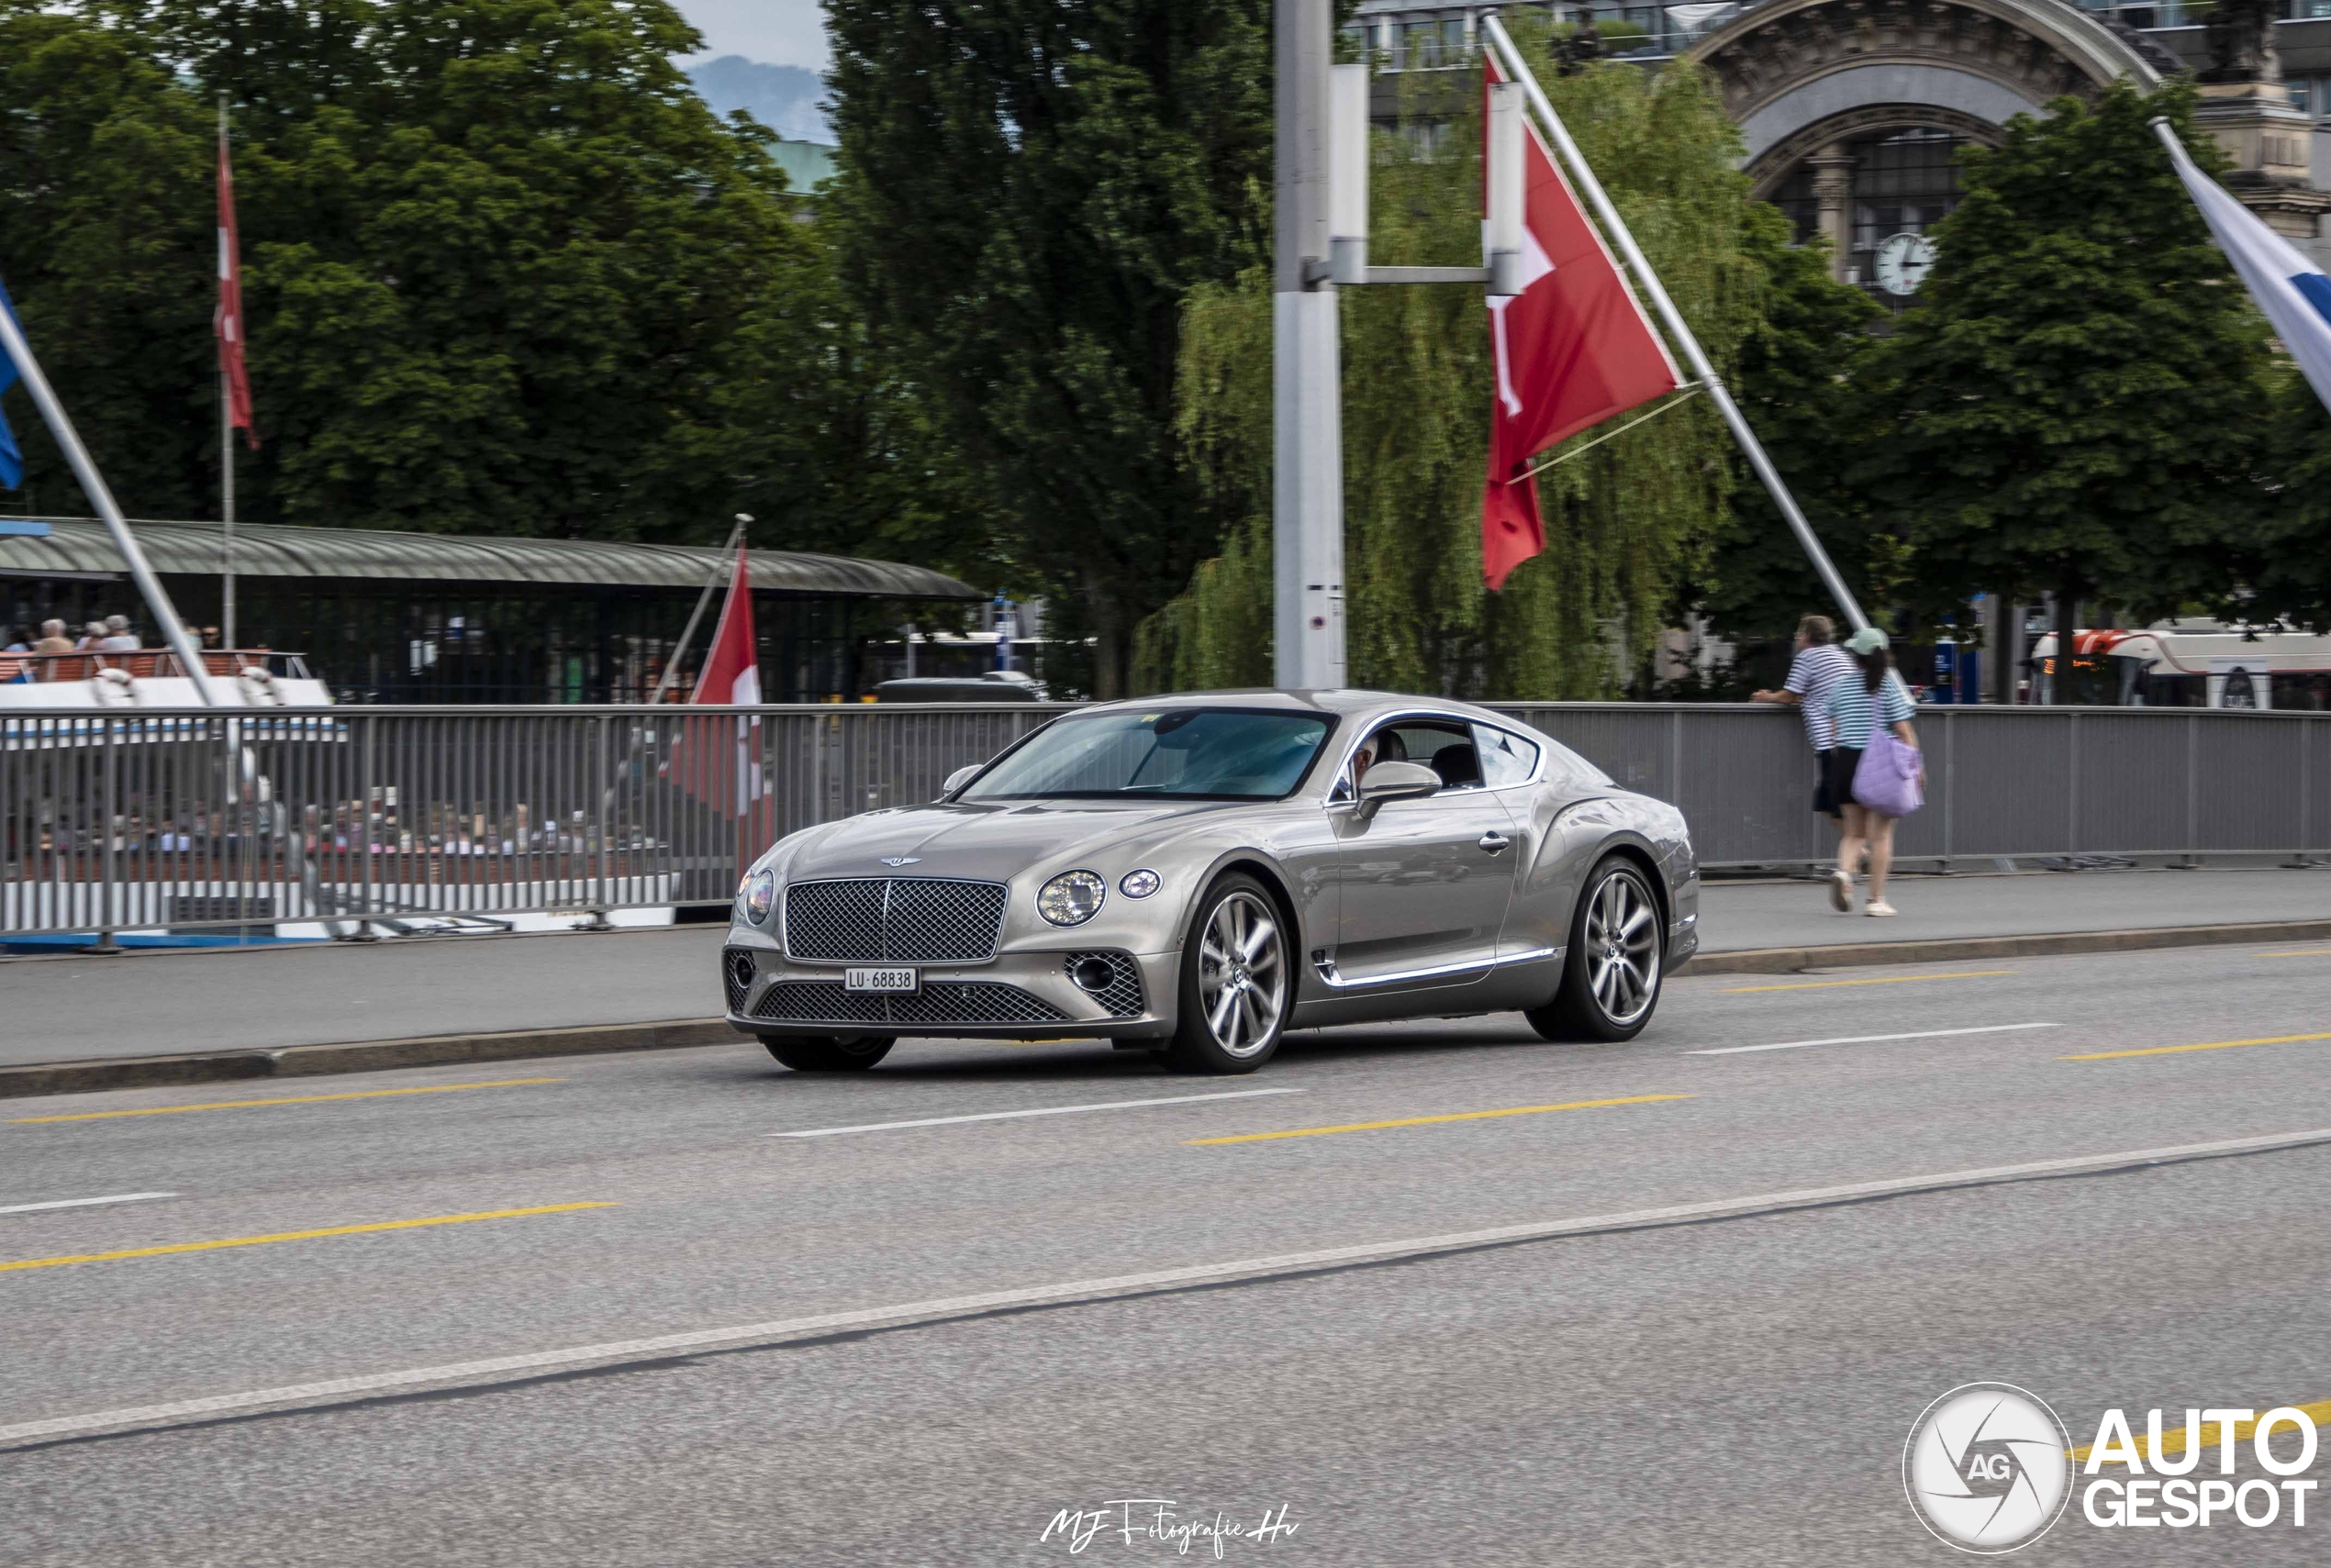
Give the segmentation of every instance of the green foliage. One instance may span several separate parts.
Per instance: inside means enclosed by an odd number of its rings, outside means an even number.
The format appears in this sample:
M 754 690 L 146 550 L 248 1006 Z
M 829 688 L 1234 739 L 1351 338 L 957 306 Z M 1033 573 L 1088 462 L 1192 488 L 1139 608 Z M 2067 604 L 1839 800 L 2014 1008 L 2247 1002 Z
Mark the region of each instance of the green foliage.
M 830 82 L 841 169 L 828 201 L 850 299 L 893 374 L 911 378 L 931 423 L 992 504 L 1032 586 L 1053 593 L 1055 627 L 1068 639 L 1093 639 L 1093 671 L 1071 680 L 1106 696 L 1121 691 L 1137 621 L 1164 603 L 1216 549 L 1225 520 L 1178 461 L 1174 433 L 1177 339 L 1184 296 L 1197 286 L 1227 281 L 1264 254 L 1270 149 L 1269 7 L 1260 0 L 1028 0 L 974 5 L 947 0 L 827 0 L 835 61 Z
M 241 511 L 264 520 L 579 537 L 720 538 L 740 506 L 764 517 L 763 543 L 853 548 L 906 538 L 942 556 L 918 436 L 888 382 L 864 369 L 862 340 L 834 291 L 832 260 L 749 123 L 718 121 L 670 61 L 698 40 L 666 0 L 87 0 L 53 16 L 37 0 L 0 0 L 0 148 L 13 177 L 0 197 L 0 261 L 68 406 L 132 511 L 215 515 L 212 159 L 216 92 L 232 97 L 254 395 L 264 449 L 240 463 Z M 70 495 L 44 442 L 34 456 L 43 505 L 61 510 Z
M 2166 114 L 2206 171 L 2224 167 L 2214 142 L 2191 133 L 2192 87 L 2177 83 L 2147 95 L 2120 82 L 2091 104 L 2059 98 L 2045 120 L 2021 115 L 2010 122 L 2002 148 L 1967 151 L 1964 199 L 1935 233 L 1938 258 L 1923 299 L 1882 356 L 1869 410 L 1887 439 L 1869 447 L 1860 476 L 1875 502 L 1906 523 L 1915 552 L 1917 596 L 1932 608 L 1984 590 L 2107 598 L 2156 616 L 2225 584 L 2227 544 L 2264 506 L 2257 477 L 2269 401 L 2264 328 L 2177 179 L 2147 120 Z
M 1482 587 L 1478 530 L 1492 374 L 1486 317 L 1478 287 L 1436 285 L 1347 290 L 1343 296 L 1347 651 L 1354 682 L 1386 688 L 1526 698 L 1610 695 L 1645 666 L 1679 584 L 1696 573 L 1724 519 L 1732 482 L 1721 425 L 1698 398 L 1588 450 L 1598 431 L 1577 438 L 1539 481 L 1549 547 L 1491 596 Z M 1259 268 L 1229 284 L 1193 290 L 1183 321 L 1179 429 L 1188 469 L 1207 498 L 1242 523 L 1232 550 L 1194 578 L 1188 594 L 1144 628 L 1138 680 L 1143 689 L 1268 682 L 1271 282 Z M 1546 83 L 1551 95 L 1667 285 L 1720 366 L 1728 366 L 1755 318 L 1762 272 L 1747 250 L 1750 205 L 1734 164 L 1738 140 L 1704 75 L 1681 64 L 1651 80 L 1632 65 L 1600 64 Z M 1374 172 L 1372 257 L 1382 264 L 1479 264 L 1478 106 L 1445 139 L 1445 161 L 1422 161 L 1401 138 L 1378 137 Z
M 1881 311 L 1864 291 L 1832 279 L 1830 249 L 1821 239 L 1792 246 L 1789 226 L 1776 208 L 1754 203 L 1745 237 L 1746 250 L 1767 276 L 1760 315 L 1742 344 L 1734 386 L 1740 406 L 1840 571 L 1865 604 L 1876 604 L 1866 572 L 1874 550 L 1887 550 L 1862 494 L 1847 482 L 1855 448 L 1870 435 L 1864 405 L 1868 370 L 1879 343 L 1868 330 Z M 1786 637 L 1804 611 L 1824 607 L 1822 595 L 1808 593 L 1809 571 L 1804 553 L 1768 493 L 1751 479 L 1733 496 L 1734 514 L 1719 530 L 1703 575 L 1685 592 L 1716 630 L 1734 639 Z

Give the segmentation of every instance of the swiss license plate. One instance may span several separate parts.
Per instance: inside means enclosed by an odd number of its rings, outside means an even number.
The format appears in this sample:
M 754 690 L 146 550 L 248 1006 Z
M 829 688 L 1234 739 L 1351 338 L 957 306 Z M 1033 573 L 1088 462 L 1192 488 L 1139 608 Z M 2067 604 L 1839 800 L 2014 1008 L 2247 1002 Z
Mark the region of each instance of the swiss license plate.
M 911 968 L 850 968 L 845 971 L 845 991 L 856 993 L 871 992 L 912 994 L 919 991 L 919 972 Z

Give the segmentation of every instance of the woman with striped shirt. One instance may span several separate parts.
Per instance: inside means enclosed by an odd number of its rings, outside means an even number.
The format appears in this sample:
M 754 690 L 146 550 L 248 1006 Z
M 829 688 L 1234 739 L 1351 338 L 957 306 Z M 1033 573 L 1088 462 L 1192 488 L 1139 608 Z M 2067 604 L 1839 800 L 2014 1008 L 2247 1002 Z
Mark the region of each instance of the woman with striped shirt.
M 1858 666 L 1853 673 L 1830 684 L 1825 704 L 1835 740 L 1826 759 L 1830 796 L 1845 813 L 1838 863 L 1830 879 L 1830 900 L 1838 912 L 1850 912 L 1853 874 L 1867 848 L 1869 872 L 1869 895 L 1863 913 L 1873 917 L 1891 917 L 1898 912 L 1885 898 L 1885 883 L 1890 865 L 1895 818 L 1857 802 L 1852 787 L 1863 753 L 1881 724 L 1915 751 L 1918 743 L 1910 721 L 1915 708 L 1906 687 L 1892 667 L 1885 632 L 1866 626 L 1844 644 Z

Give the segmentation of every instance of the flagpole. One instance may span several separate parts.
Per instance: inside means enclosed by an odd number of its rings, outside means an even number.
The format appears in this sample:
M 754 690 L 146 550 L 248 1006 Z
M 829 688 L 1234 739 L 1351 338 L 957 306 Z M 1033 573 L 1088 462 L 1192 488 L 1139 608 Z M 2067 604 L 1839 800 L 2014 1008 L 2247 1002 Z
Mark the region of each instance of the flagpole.
M 206 706 L 224 706 L 173 604 L 131 533 L 117 502 L 77 433 L 11 313 L 0 308 L 0 347 L 16 364 L 22 382 L 62 451 L 83 490 L 99 514 L 150 610 L 159 621 L 167 642 Z
M 1734 436 L 1835 602 L 1857 629 L 1870 624 L 1705 353 L 1644 257 L 1631 233 L 1577 146 L 1501 22 L 1494 15 L 1484 15 L 1478 27 L 1491 40 L 1511 77 L 1522 85 L 1554 145 L 1643 289 Z
M 232 389 L 223 362 L 218 373 L 219 395 L 223 536 L 221 641 L 227 650 L 238 649 L 235 562 L 235 511 Z M 218 94 L 218 131 L 222 171 L 226 165 L 229 139 L 229 95 L 223 91 Z M 222 274 L 225 261 L 221 236 Z

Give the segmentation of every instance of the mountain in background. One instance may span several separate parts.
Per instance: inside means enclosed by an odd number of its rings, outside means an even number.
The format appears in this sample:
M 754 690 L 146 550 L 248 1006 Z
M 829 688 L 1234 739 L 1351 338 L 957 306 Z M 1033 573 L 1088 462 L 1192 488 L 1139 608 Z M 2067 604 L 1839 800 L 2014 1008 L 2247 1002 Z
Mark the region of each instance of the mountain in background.
M 797 66 L 767 64 L 728 54 L 695 67 L 686 73 L 702 96 L 722 117 L 741 108 L 786 139 L 832 145 L 833 137 L 820 103 L 824 87 L 820 72 Z

